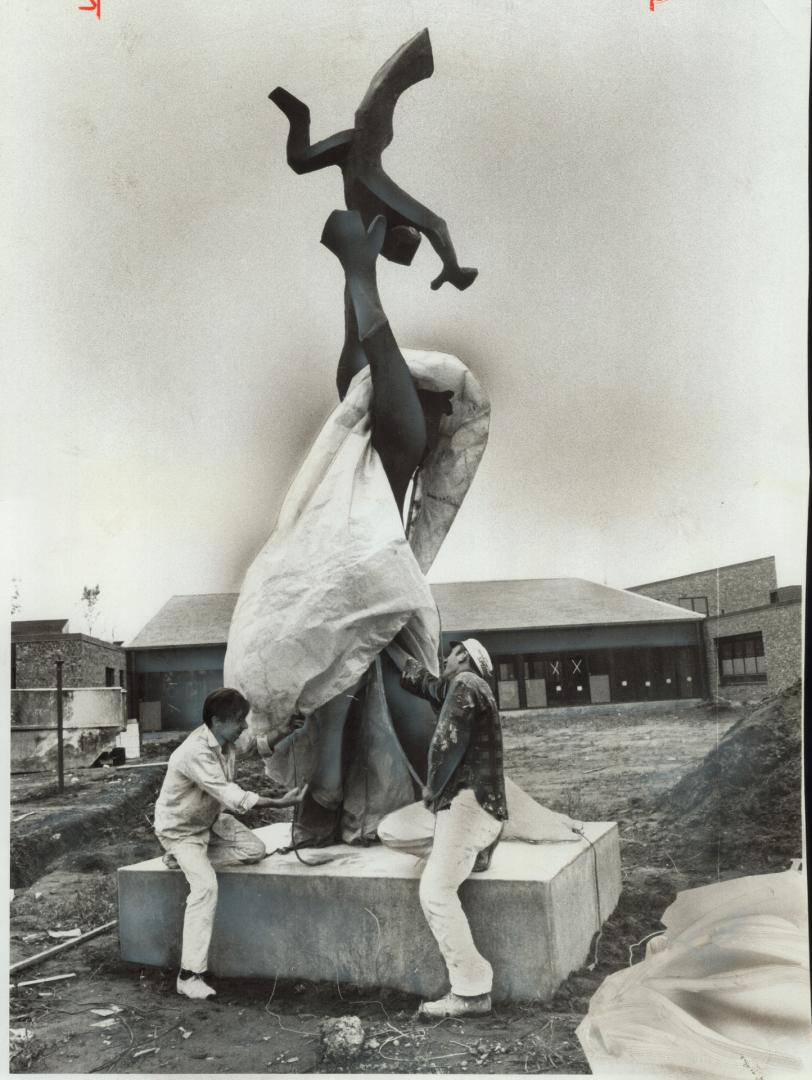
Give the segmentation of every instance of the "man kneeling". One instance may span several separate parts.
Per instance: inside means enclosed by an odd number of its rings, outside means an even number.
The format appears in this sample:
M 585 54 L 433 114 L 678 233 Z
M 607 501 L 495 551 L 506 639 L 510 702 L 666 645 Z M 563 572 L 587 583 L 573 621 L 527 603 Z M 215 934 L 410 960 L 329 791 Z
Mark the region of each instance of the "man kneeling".
M 244 790 L 234 782 L 236 759 L 234 744 L 246 729 L 250 705 L 237 690 L 224 688 L 212 692 L 203 703 L 203 724 L 194 730 L 171 755 L 155 811 L 154 825 L 157 838 L 166 851 L 165 864 L 182 870 L 189 885 L 183 929 L 181 967 L 176 986 L 179 993 L 194 999 L 205 999 L 217 993 L 205 980 L 218 892 L 216 868 L 259 862 L 268 852 L 253 832 L 224 810 L 244 814 L 255 806 L 284 807 L 299 802 L 305 793 L 296 789 L 279 798 L 264 797 Z M 271 741 L 257 748 L 266 756 L 272 752 Z
M 412 849 L 414 854 L 429 854 L 420 882 L 420 904 L 448 968 L 451 992 L 438 1001 L 423 1003 L 418 1016 L 425 1019 L 489 1013 L 494 969 L 475 947 L 468 921 L 458 896 L 458 889 L 471 872 L 485 870 L 508 816 L 505 792 L 501 727 L 497 706 L 487 680 L 492 674 L 492 664 L 486 649 L 475 638 L 454 644 L 438 680 L 410 658 L 404 666 L 400 684 L 407 690 L 428 700 L 440 713 L 430 747 L 427 784 L 423 792 L 424 805 L 435 814 L 434 839 Z M 405 808 L 382 820 L 378 831 L 385 844 L 387 828 Z

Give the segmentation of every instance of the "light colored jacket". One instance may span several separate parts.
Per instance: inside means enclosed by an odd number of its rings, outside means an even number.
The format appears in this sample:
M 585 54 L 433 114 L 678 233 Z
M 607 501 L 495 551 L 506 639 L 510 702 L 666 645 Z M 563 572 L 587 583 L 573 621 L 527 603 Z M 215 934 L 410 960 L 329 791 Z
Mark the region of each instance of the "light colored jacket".
M 165 777 L 155 808 L 154 827 L 159 837 L 168 840 L 177 840 L 209 831 L 223 809 L 238 814 L 247 812 L 256 804 L 259 795 L 244 790 L 234 781 L 236 765 L 236 752 L 231 744 L 221 747 L 209 728 L 204 724 L 194 730 L 170 756 Z

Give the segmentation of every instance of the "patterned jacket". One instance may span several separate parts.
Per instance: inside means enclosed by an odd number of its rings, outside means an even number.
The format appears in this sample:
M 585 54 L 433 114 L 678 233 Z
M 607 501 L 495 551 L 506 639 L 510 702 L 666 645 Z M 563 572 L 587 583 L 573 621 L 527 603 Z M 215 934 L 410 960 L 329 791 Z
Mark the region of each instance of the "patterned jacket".
M 479 805 L 496 819 L 504 821 L 508 817 L 504 783 L 502 735 L 499 714 L 492 692 L 484 679 L 472 672 L 462 672 L 448 680 L 433 676 L 416 661 L 410 658 L 405 664 L 401 677 L 401 685 L 408 691 L 427 700 L 440 713 L 429 751 L 429 763 L 425 806 L 436 812 L 447 808 L 456 794 L 464 787 L 472 788 Z

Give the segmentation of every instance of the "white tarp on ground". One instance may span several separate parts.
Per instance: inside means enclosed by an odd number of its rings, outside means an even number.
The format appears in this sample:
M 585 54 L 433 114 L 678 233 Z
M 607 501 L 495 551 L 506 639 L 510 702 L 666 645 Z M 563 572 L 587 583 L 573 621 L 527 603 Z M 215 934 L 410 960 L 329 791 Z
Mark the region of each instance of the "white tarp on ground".
M 368 367 L 355 376 L 345 398 L 327 420 L 284 500 L 274 531 L 247 572 L 231 624 L 224 674 L 226 685 L 238 687 L 252 704 L 256 731 L 282 724 L 297 710 L 307 715 L 353 685 L 398 633 L 411 654 L 436 673 L 440 626 L 436 607 L 425 576 L 468 490 L 488 440 L 489 402 L 469 370 L 455 357 L 438 353 L 404 350 L 404 355 L 419 388 L 453 392 L 453 414 L 442 418 L 438 445 L 421 471 L 421 488 L 409 544 L 379 457 L 371 445 L 369 417 L 372 385 Z
M 593 1072 L 601 1076 L 767 1078 L 812 1074 L 807 902 L 805 874 L 794 868 L 783 873 L 745 877 L 682 892 L 661 918 L 667 932 L 649 942 L 645 961 L 608 977 L 591 999 L 588 1014 L 576 1031 Z
M 501 838 L 505 841 L 523 841 L 533 843 L 577 842 L 583 837 L 574 831 L 577 824 L 565 815 L 552 811 L 535 801 L 506 776 L 505 787 L 508 816 Z M 426 808 L 422 802 L 413 802 L 392 814 L 386 820 L 387 832 L 380 837 L 385 844 L 397 850 L 408 850 L 414 842 L 434 838 L 435 814 Z

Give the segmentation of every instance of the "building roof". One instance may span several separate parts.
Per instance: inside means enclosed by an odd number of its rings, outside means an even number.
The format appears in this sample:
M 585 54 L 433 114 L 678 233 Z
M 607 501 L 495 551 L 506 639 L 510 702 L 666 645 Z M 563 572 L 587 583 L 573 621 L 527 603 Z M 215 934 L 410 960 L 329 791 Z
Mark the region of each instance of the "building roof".
M 39 637 L 45 635 L 60 634 L 65 632 L 69 619 L 30 620 L 11 620 L 11 633 L 13 638 L 30 637 Z
M 705 617 L 701 614 L 619 589 L 577 578 L 552 578 L 444 583 L 431 586 L 439 607 L 444 632 L 476 631 L 696 621 Z M 226 644 L 231 618 L 237 599 L 237 593 L 174 595 L 125 647 L 133 649 L 147 649 Z
M 444 632 L 553 628 L 689 621 L 705 618 L 698 613 L 619 589 L 578 578 L 535 579 L 463 582 L 431 585 L 440 610 Z
M 775 560 L 775 556 L 766 556 L 758 558 L 706 569 L 673 576 L 665 579 L 660 579 L 643 583 L 627 587 L 632 591 L 638 589 L 656 585 L 666 584 L 679 581 L 688 578 L 696 577 L 705 574 L 713 573 L 761 563 L 770 562 L 774 564 Z
M 238 597 L 238 593 L 215 593 L 178 595 L 171 597 L 158 612 L 125 647 L 129 649 L 164 648 L 194 645 L 211 645 L 226 644 L 232 615 Z

